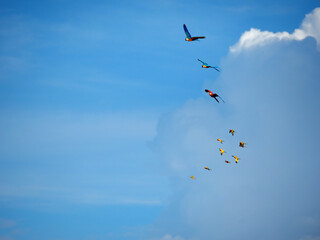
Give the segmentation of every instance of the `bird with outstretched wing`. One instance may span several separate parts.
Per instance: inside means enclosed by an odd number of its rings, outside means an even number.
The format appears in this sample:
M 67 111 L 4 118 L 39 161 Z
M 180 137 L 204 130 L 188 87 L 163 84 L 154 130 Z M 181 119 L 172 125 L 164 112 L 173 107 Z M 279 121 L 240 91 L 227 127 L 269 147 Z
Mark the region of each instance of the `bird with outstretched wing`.
M 221 71 L 218 69 L 218 67 L 211 66 L 199 59 L 197 60 L 200 61 L 202 64 L 202 68 L 212 68 L 219 72 Z
M 192 37 L 187 28 L 185 24 L 183 26 L 184 31 L 186 35 L 186 36 L 185 40 L 191 42 L 189 41 L 194 41 L 199 39 L 203 39 L 206 37 L 202 36 Z
M 205 88 L 205 92 L 209 92 L 207 93 L 219 103 L 219 100 L 216 98 L 219 97 L 225 104 L 225 101 L 216 93 L 212 93 L 210 90 L 206 89 Z

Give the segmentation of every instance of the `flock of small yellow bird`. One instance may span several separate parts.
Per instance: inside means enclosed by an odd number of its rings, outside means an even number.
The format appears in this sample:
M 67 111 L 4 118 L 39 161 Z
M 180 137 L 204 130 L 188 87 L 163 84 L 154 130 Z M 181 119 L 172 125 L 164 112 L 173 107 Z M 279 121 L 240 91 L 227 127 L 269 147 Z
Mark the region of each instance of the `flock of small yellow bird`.
M 239 147 L 244 148 L 247 143 L 241 142 L 239 142 Z M 235 159 L 235 163 L 238 163 L 238 161 L 240 158 L 234 155 L 231 156 Z M 220 147 L 219 149 L 221 156 L 225 153 L 227 152 L 222 149 Z M 233 137 L 235 132 L 233 129 L 230 129 L 229 132 L 230 133 L 231 133 Z M 224 141 L 220 139 L 217 139 L 217 141 L 218 141 L 222 144 Z M 230 161 L 225 160 L 225 162 L 230 164 Z
M 248 143 L 242 142 L 240 140 L 239 145 L 239 147 L 244 148 L 247 144 Z M 219 148 L 220 154 L 222 157 L 224 153 L 228 153 L 226 151 L 221 148 Z M 240 158 L 234 155 L 231 156 L 235 159 L 235 163 L 237 164 L 240 159 Z M 233 137 L 235 132 L 232 128 L 231 130 L 230 128 L 229 133 L 231 133 Z M 218 138 L 217 141 L 221 143 L 222 145 L 224 141 L 222 139 Z M 209 171 L 212 170 L 212 169 L 208 167 L 204 167 L 204 169 Z M 231 162 L 227 160 L 225 160 L 225 163 L 230 164 L 231 164 Z M 191 179 L 197 179 L 193 176 L 190 176 Z
M 192 37 L 187 28 L 185 24 L 184 23 L 183 28 L 186 35 L 186 36 L 185 40 L 189 42 L 196 41 L 198 41 L 198 39 L 202 39 L 206 38 L 204 36 L 196 37 Z M 218 94 L 214 93 L 207 89 L 205 89 L 205 93 L 206 92 L 219 103 L 218 97 L 219 98 L 224 102 L 224 101 Z M 221 71 L 218 68 L 218 67 L 211 66 L 204 62 L 199 59 L 198 59 L 202 64 L 202 68 L 212 68 L 219 72 Z M 239 142 L 239 147 L 244 148 L 247 144 L 243 142 Z M 237 164 L 240 158 L 234 155 L 231 156 L 235 159 L 235 163 Z M 220 148 L 219 149 L 221 155 L 222 157 L 225 152 L 226 154 L 226 151 Z M 235 133 L 236 132 L 232 129 L 230 129 L 229 132 L 233 137 Z M 217 141 L 219 141 L 222 145 L 224 141 L 223 140 L 218 138 Z M 211 170 L 213 170 L 208 167 L 204 167 L 204 169 L 209 171 Z M 225 160 L 225 163 L 229 164 L 232 162 Z M 191 179 L 197 179 L 193 176 L 190 176 Z

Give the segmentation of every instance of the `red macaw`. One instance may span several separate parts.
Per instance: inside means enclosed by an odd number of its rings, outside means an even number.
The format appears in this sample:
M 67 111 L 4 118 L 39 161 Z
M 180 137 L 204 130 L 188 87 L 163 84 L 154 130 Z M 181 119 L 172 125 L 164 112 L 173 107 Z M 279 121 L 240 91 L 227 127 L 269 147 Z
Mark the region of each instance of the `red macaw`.
M 206 89 L 205 88 L 205 92 L 208 92 L 211 97 L 214 98 L 219 104 L 219 100 L 216 98 L 218 97 L 225 103 L 223 99 L 217 94 L 216 93 L 212 93 L 210 90 Z

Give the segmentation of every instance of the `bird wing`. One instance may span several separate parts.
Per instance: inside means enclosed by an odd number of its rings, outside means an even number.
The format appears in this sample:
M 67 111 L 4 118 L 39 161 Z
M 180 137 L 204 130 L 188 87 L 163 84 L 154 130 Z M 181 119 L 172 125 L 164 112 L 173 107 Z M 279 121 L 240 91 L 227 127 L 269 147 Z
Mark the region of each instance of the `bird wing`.
M 204 62 L 199 59 L 197 60 L 199 61 L 204 65 L 208 66 L 208 64 Z
M 225 102 L 219 95 L 218 97 L 225 103 Z
M 196 37 L 192 37 L 192 40 L 203 39 L 206 37 L 204 36 L 200 36 Z
M 217 68 L 219 67 L 210 67 L 212 68 L 219 72 L 221 71 Z
M 190 40 L 191 36 L 191 35 L 188 30 L 185 24 L 183 26 L 185 33 L 188 39 L 189 38 Z

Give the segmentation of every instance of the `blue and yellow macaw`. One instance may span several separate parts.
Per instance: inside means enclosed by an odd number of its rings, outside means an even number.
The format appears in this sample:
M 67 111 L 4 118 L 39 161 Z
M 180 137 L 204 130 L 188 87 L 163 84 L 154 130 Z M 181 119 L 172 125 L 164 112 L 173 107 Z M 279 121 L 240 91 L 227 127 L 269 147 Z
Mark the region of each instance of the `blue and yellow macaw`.
M 200 39 L 204 39 L 205 38 L 204 36 L 196 37 L 192 37 L 187 28 L 185 24 L 183 26 L 186 36 L 185 40 L 190 42 L 193 41 Z
M 212 68 L 219 72 L 221 71 L 218 69 L 218 67 L 211 66 L 199 59 L 197 60 L 200 61 L 202 64 L 202 68 Z

